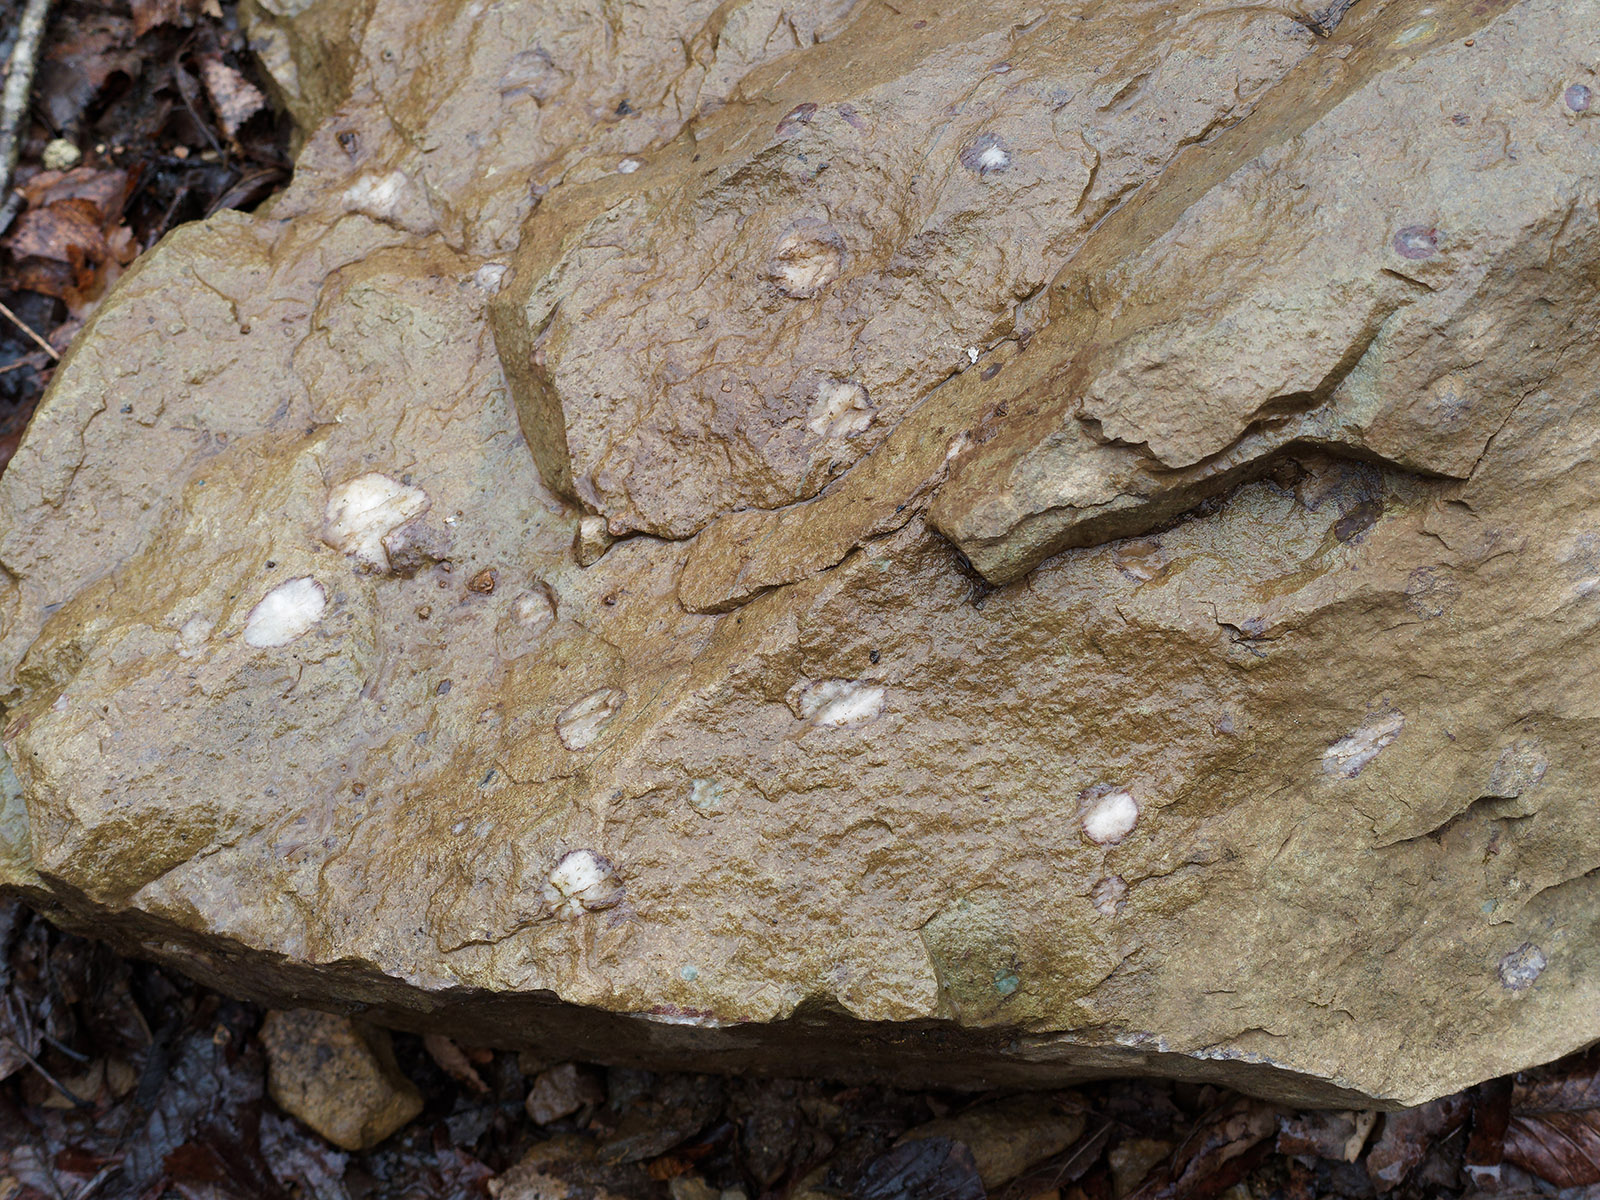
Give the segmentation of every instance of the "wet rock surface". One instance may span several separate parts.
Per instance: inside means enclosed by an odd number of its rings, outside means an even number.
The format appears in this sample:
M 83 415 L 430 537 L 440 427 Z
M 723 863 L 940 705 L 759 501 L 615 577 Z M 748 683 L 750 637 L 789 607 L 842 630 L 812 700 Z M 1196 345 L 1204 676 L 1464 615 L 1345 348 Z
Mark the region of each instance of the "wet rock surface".
M 261 216 L 224 213 L 175 232 L 127 273 L 74 347 L 0 485 L 0 658 L 5 674 L 3 881 L 61 918 L 240 993 L 567 1059 L 1043 1087 L 1110 1072 L 1156 1072 L 1322 1103 L 1419 1102 L 1593 1042 L 1596 982 L 1591 652 L 1600 556 L 1594 525 L 1597 140 L 1590 108 L 1600 6 L 1527 0 L 1449 9 L 1366 0 L 1335 16 L 1207 3 L 1038 5 L 1015 12 L 858 4 L 635 6 L 612 24 L 582 6 L 374 4 L 260 9 L 252 28 L 305 135 L 293 186 Z

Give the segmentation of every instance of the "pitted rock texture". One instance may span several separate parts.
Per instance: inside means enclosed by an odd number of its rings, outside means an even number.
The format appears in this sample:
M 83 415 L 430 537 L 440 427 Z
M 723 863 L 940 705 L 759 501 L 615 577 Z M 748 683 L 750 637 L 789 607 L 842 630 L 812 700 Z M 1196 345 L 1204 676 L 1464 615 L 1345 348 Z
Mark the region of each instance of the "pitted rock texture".
M 262 215 L 224 213 L 175 233 L 127 273 L 76 344 L 0 486 L 0 662 L 5 710 L 0 878 L 60 917 L 240 993 L 569 1058 L 1002 1085 L 1154 1071 L 1315 1102 L 1415 1103 L 1600 1038 L 1600 814 L 1594 809 L 1596 609 L 1600 123 L 1569 99 L 1600 70 L 1600 0 L 1254 6 L 1117 2 L 990 6 L 748 3 L 602 6 L 486 0 L 426 6 L 375 1 L 257 7 L 251 26 L 305 135 L 295 184 Z
M 495 330 L 529 441 L 549 482 L 607 519 L 613 529 L 685 538 L 730 509 L 776 507 L 812 496 L 874 448 L 933 389 L 1004 342 L 1027 337 L 1039 317 L 1026 308 L 1116 203 L 1169 167 L 1180 150 L 1238 122 L 1316 46 L 1315 33 L 1283 12 L 1225 2 L 1180 5 L 1135 2 L 997 12 L 978 23 L 959 5 L 858 19 L 795 62 L 782 58 L 743 81 L 744 104 L 729 104 L 693 123 L 691 134 L 643 158 L 637 174 L 552 193 L 534 217 L 515 259 L 515 279 L 494 301 Z

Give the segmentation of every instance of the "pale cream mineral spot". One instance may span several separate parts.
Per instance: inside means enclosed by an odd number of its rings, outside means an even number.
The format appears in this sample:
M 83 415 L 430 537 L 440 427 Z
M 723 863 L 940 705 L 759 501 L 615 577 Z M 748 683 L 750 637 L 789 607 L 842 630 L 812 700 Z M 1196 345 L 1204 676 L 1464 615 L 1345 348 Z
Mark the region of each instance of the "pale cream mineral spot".
M 784 295 L 799 299 L 813 297 L 842 274 L 845 257 L 844 237 L 830 225 L 814 218 L 804 218 L 795 222 L 776 242 L 768 266 L 768 275 Z
M 398 211 L 401 194 L 407 183 L 406 177 L 397 170 L 383 175 L 366 175 L 358 179 L 345 190 L 342 197 L 345 207 L 349 211 L 362 213 L 380 220 L 391 219 Z
M 1102 879 L 1096 884 L 1091 894 L 1091 900 L 1097 912 L 1105 916 L 1115 916 L 1120 912 L 1125 902 L 1129 889 L 1125 881 L 1117 874 Z
M 574 536 L 574 555 L 580 566 L 588 567 L 597 562 L 617 539 L 611 533 L 605 517 L 590 514 L 581 518 Z
M 324 540 L 332 547 L 349 555 L 365 566 L 387 571 L 391 563 L 383 540 L 407 522 L 426 511 L 430 502 L 424 491 L 379 473 L 369 473 L 350 480 L 331 490 L 326 506 Z
M 559 738 L 568 750 L 575 751 L 585 749 L 596 741 L 605 727 L 616 716 L 626 696 L 622 691 L 612 688 L 602 688 L 588 694 L 564 709 L 557 719 L 556 726 Z
M 1382 751 L 1397 739 L 1405 723 L 1403 713 L 1391 712 L 1371 719 L 1354 732 L 1329 746 L 1322 755 L 1323 773 L 1353 779 Z
M 472 277 L 474 285 L 485 291 L 496 292 L 500 287 L 508 273 L 509 268 L 506 264 L 498 263 L 487 263 L 477 268 Z
M 253 608 L 247 619 L 243 637 L 248 645 L 261 648 L 280 647 L 289 644 L 309 631 L 322 617 L 326 608 L 326 595 L 322 585 L 309 575 L 289 580 L 268 592 Z
M 208 641 L 214 627 L 214 622 L 205 616 L 197 614 L 188 619 L 179 630 L 175 643 L 175 649 L 180 657 L 191 658 L 198 654 Z
M 1430 19 L 1413 24 L 1393 38 L 1390 44 L 1392 47 L 1399 48 L 1415 44 L 1432 38 L 1439 28 L 1436 21 Z
M 555 917 L 564 920 L 575 920 L 584 913 L 615 906 L 623 898 L 624 888 L 611 863 L 591 850 L 582 849 L 568 852 L 549 873 L 542 894 Z
M 810 430 L 819 437 L 843 438 L 857 436 L 871 426 L 874 411 L 866 388 L 858 382 L 851 380 L 828 380 L 819 387 L 809 423 Z
M 1003 170 L 1010 165 L 1010 155 L 1003 149 L 997 145 L 989 147 L 982 151 L 979 157 L 980 170 L 986 173 L 993 173 Z
M 1112 791 L 1093 801 L 1083 816 L 1082 823 L 1084 836 L 1090 841 L 1102 845 L 1119 843 L 1135 829 L 1139 818 L 1139 805 L 1128 791 Z
M 713 779 L 698 778 L 692 781 L 689 794 L 689 803 L 701 816 L 708 817 L 715 816 L 725 811 L 723 786 Z
M 554 605 L 548 595 L 537 590 L 519 594 L 512 603 L 512 614 L 517 623 L 528 629 L 539 629 L 553 621 L 556 615 Z
M 799 704 L 802 717 L 817 726 L 840 728 L 859 726 L 878 717 L 882 710 L 885 694 L 885 687 L 861 681 L 834 679 L 810 684 L 800 695 Z
M 982 178 L 1004 172 L 1011 166 L 1012 156 L 1000 137 L 991 133 L 985 133 L 976 138 L 961 150 L 959 157 L 962 164 Z

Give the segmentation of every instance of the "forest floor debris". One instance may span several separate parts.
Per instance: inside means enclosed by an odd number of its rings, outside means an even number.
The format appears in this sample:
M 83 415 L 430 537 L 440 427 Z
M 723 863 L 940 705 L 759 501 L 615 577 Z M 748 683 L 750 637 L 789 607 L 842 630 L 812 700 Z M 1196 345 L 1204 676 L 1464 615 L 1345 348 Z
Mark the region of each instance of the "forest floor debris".
M 226 207 L 248 208 L 269 196 L 289 179 L 288 122 L 267 105 L 261 76 L 238 29 L 234 0 L 59 0 L 52 9 L 34 83 L 30 117 L 21 127 L 19 163 L 10 196 L 0 196 L 0 207 L 17 210 L 0 232 L 0 467 L 9 459 L 62 354 L 114 281 L 137 256 L 177 225 Z M 23 0 L 0 0 L 0 64 L 8 59 L 24 8 Z

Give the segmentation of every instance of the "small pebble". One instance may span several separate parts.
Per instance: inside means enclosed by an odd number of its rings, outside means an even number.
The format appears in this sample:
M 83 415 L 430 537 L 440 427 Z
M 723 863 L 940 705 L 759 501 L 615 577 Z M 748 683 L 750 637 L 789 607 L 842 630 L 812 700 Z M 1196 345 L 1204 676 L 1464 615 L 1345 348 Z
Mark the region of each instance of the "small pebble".
M 42 154 L 42 164 L 46 169 L 61 171 L 69 170 L 79 165 L 83 158 L 82 151 L 72 142 L 65 138 L 55 138 L 47 144 Z
M 269 1011 L 260 1036 L 268 1056 L 268 1091 L 280 1107 L 344 1150 L 373 1148 L 415 1118 L 424 1107 L 421 1093 L 398 1069 L 387 1032 L 342 1016 L 308 1010 Z

